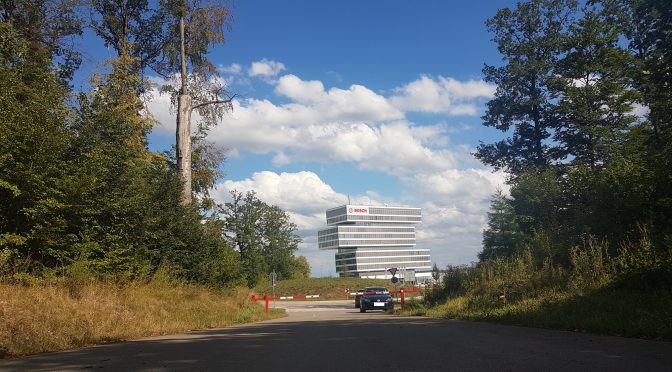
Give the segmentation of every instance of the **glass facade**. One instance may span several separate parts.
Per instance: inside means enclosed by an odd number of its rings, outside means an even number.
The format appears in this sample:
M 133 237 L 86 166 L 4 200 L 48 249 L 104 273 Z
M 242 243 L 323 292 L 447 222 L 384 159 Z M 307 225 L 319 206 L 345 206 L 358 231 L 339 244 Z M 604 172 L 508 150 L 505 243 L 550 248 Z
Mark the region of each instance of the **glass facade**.
M 369 277 L 388 278 L 392 275 L 386 269 L 393 268 L 399 269 L 402 277 L 407 270 L 413 270 L 416 277 L 429 276 L 431 271 L 430 250 L 416 248 L 415 229 L 414 225 L 422 221 L 421 208 L 416 208 L 345 205 L 325 211 L 327 223 L 330 227 L 318 231 L 318 244 L 320 249 L 336 250 L 335 258 L 336 270 L 341 277 Z

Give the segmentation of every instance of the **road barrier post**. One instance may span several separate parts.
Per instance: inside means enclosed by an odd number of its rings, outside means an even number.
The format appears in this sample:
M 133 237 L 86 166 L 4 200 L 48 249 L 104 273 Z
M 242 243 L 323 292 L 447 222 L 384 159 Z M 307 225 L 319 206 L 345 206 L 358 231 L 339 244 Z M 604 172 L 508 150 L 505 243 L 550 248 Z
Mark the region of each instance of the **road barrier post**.
M 266 294 L 264 295 L 265 305 L 265 310 L 267 314 L 269 311 L 269 299 L 268 294 Z
M 406 290 L 402 287 L 400 291 L 401 293 L 401 310 L 404 310 L 405 298 L 405 294 L 404 296 L 405 291 Z

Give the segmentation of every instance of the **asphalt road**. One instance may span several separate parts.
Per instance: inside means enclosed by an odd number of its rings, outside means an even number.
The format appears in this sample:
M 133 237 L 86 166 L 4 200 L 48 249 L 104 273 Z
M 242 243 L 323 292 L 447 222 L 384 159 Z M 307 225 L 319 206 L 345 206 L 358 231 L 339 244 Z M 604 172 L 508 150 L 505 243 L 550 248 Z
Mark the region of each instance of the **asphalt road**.
M 0 361 L 0 371 L 102 369 L 116 371 L 303 371 L 582 371 L 672 371 L 672 343 L 659 342 L 519 327 L 414 317 L 397 317 L 378 312 L 359 313 L 349 301 L 327 301 L 323 302 L 290 302 L 276 303 L 277 307 L 287 307 L 289 317 L 259 323 L 220 329 L 206 330 L 93 347 L 79 350 L 38 355 L 26 358 Z

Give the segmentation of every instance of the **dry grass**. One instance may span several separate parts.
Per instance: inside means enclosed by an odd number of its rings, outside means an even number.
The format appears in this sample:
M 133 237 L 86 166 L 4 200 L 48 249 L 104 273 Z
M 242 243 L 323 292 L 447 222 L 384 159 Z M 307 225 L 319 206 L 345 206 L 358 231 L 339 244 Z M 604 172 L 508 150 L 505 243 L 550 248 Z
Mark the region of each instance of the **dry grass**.
M 195 329 L 218 327 L 261 320 L 282 315 L 277 311 L 270 315 L 265 314 L 262 306 L 249 302 L 247 290 L 233 290 L 226 293 L 220 293 L 201 287 L 184 285 L 150 284 L 121 286 L 101 283 L 91 283 L 74 287 L 62 284 L 39 284 L 27 286 L 12 284 L 0 284 L 0 357 L 15 356 L 74 348 L 89 345 L 185 331 Z

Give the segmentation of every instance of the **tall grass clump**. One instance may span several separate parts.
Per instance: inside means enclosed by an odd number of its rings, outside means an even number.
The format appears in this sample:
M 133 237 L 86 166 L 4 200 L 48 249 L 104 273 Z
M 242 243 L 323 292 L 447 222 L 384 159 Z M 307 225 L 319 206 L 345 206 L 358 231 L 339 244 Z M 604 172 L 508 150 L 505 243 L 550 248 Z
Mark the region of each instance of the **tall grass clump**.
M 142 337 L 182 332 L 189 330 L 219 327 L 267 319 L 281 315 L 278 311 L 269 315 L 264 312 L 263 307 L 249 301 L 249 289 L 216 290 L 193 284 L 186 284 L 171 280 L 158 280 L 147 283 L 110 283 L 97 280 L 86 281 L 33 279 L 21 281 L 6 279 L 0 285 L 0 356 L 5 357 L 68 349 L 101 343 L 114 342 Z
M 482 320 L 549 328 L 590 331 L 609 334 L 672 340 L 672 250 L 668 245 L 662 249 L 655 249 L 645 235 L 640 241 L 622 244 L 615 255 L 609 255 L 608 244 L 594 240 L 588 240 L 570 251 L 568 266 L 553 263 L 549 256 L 540 261 L 527 249 L 512 257 L 491 259 L 472 266 L 448 267 L 441 283 L 428 289 L 421 306 L 415 306 L 409 314 L 473 320 Z

